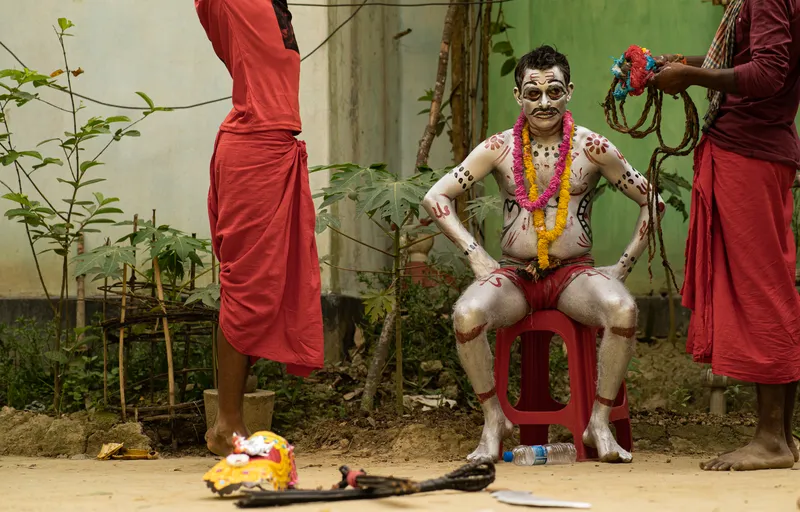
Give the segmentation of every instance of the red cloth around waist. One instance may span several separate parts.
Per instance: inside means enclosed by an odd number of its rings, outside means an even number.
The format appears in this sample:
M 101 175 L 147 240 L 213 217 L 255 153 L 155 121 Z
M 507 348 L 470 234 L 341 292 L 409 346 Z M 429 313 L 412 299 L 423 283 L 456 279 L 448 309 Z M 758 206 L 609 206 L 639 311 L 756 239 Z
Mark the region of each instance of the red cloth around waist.
M 315 210 L 310 191 L 305 144 L 296 140 L 288 130 L 243 135 L 219 133 L 212 162 L 208 206 L 213 248 L 220 262 L 221 303 L 220 326 L 228 342 L 240 352 L 254 359 L 263 358 L 284 363 L 292 374 L 304 376 L 323 366 L 324 348 L 321 308 L 321 283 L 315 235 Z
M 795 287 L 795 243 L 791 226 L 793 203 L 791 188 L 795 173 L 794 169 L 786 165 L 744 157 L 721 148 L 706 137 L 696 149 L 689 233 L 686 249 L 685 279 L 682 303 L 692 311 L 686 349 L 698 362 L 711 363 L 714 373 L 746 381 L 767 384 L 781 384 L 800 380 L 800 298 Z
M 528 279 L 519 273 L 519 268 L 509 266 L 503 267 L 493 272 L 493 274 L 505 276 L 519 289 L 523 292 L 530 306 L 532 311 L 540 311 L 550 309 L 556 309 L 560 295 L 569 284 L 578 276 L 588 270 L 593 270 L 594 259 L 589 255 L 584 256 L 561 262 L 560 266 L 537 280 Z M 489 282 L 495 286 L 492 282 L 491 277 Z

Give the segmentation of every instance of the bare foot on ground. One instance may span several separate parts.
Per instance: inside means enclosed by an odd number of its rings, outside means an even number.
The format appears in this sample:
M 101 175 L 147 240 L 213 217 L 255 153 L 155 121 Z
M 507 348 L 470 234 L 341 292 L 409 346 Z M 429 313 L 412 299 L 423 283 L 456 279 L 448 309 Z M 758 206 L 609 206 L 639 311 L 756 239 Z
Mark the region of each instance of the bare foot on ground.
M 591 421 L 583 435 L 583 440 L 584 444 L 597 450 L 601 462 L 610 463 L 630 463 L 632 460 L 632 454 L 622 448 L 616 441 L 607 424 L 601 424 Z
M 701 469 L 708 471 L 747 471 L 769 469 L 791 469 L 794 465 L 796 457 L 784 442 L 769 442 L 762 440 L 753 440 L 750 444 L 736 451 L 724 454 L 713 460 L 700 464 Z
M 237 429 L 231 429 L 222 427 L 218 424 L 206 432 L 205 437 L 208 449 L 217 456 L 225 457 L 233 452 L 233 445 L 232 440 L 234 432 L 243 437 L 249 436 L 245 427 L 241 427 Z
M 484 426 L 480 443 L 476 450 L 467 456 L 467 460 L 471 462 L 486 460 L 490 460 L 495 462 L 499 459 L 500 446 L 503 440 L 510 436 L 513 432 L 513 424 L 502 415 L 498 420 L 486 420 Z

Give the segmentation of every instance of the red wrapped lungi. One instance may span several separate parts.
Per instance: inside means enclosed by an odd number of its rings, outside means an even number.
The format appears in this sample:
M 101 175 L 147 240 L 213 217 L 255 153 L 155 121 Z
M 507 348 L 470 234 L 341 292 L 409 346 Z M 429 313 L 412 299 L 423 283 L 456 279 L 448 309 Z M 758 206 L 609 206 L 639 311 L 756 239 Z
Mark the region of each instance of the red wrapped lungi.
M 295 139 L 290 132 L 274 131 L 243 135 L 221 132 L 218 137 L 212 164 L 208 205 L 213 247 L 220 261 L 221 304 L 220 326 L 228 342 L 239 352 L 250 356 L 286 363 L 290 373 L 306 375 L 314 368 L 322 367 L 324 346 L 321 310 L 321 281 L 315 237 L 315 212 L 309 185 L 305 144 Z
M 686 349 L 697 362 L 711 363 L 714 373 L 745 381 L 766 384 L 783 384 L 800 380 L 800 297 L 795 287 L 796 248 L 791 225 L 793 209 L 792 185 L 796 171 L 788 165 L 749 158 L 724 150 L 705 137 L 696 150 L 689 233 L 686 250 L 685 282 L 682 292 L 684 306 L 692 310 Z

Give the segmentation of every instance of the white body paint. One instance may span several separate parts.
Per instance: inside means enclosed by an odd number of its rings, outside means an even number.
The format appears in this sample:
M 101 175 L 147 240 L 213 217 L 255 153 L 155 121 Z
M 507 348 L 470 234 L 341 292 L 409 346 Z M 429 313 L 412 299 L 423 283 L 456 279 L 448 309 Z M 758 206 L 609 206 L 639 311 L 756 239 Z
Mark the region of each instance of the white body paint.
M 426 195 L 423 206 L 440 228 L 467 256 L 477 279 L 457 302 L 454 314 L 460 359 L 478 397 L 492 396 L 482 403 L 485 421 L 481 442 L 469 459 L 497 459 L 500 443 L 513 429 L 494 395 L 493 359 L 486 335 L 489 330 L 512 325 L 530 313 L 530 308 L 522 292 L 507 277 L 492 276 L 493 286 L 482 286 L 499 265 L 473 238 L 457 217 L 454 199 L 491 174 L 498 183 L 504 206 L 504 225 L 501 243 L 503 256 L 524 262 L 537 259 L 537 238 L 532 213 L 520 208 L 516 201 L 513 168 L 514 131 L 508 130 L 493 136 L 479 146 L 451 173 L 441 179 Z M 598 395 L 607 400 L 615 399 L 633 354 L 637 313 L 635 301 L 622 283 L 647 248 L 647 230 L 650 226 L 647 204 L 648 183 L 606 138 L 577 125 L 572 150 L 571 195 L 567 224 L 562 236 L 550 246 L 550 257 L 563 260 L 589 254 L 592 248 L 591 205 L 600 178 L 604 177 L 641 208 L 632 238 L 616 265 L 580 275 L 563 291 L 557 308 L 580 323 L 604 327 L 604 335 L 598 357 Z M 536 169 L 538 190 L 545 190 L 554 173 L 558 158 L 555 153 L 562 138 L 562 118 L 573 89 L 558 67 L 545 70 L 526 70 L 522 91 L 515 89 L 515 95 L 527 117 L 531 132 L 533 161 Z M 602 461 L 630 461 L 632 456 L 616 443 L 608 425 L 610 407 L 595 401 L 590 422 L 583 440 L 598 449 Z M 546 207 L 546 227 L 551 230 L 555 223 L 557 194 Z M 663 202 L 659 199 L 659 213 L 664 211 Z

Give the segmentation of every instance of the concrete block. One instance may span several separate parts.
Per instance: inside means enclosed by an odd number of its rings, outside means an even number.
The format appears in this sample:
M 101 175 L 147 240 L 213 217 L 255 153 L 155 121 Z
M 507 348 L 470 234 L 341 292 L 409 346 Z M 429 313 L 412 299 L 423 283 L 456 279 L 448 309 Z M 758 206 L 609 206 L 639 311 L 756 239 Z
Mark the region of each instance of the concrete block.
M 245 424 L 251 434 L 260 431 L 270 431 L 275 401 L 275 396 L 274 392 L 266 390 L 257 390 L 252 393 L 245 393 L 244 398 L 244 418 Z M 215 389 L 209 389 L 204 391 L 204 401 L 207 427 L 210 428 L 215 424 L 218 411 L 218 391 Z

